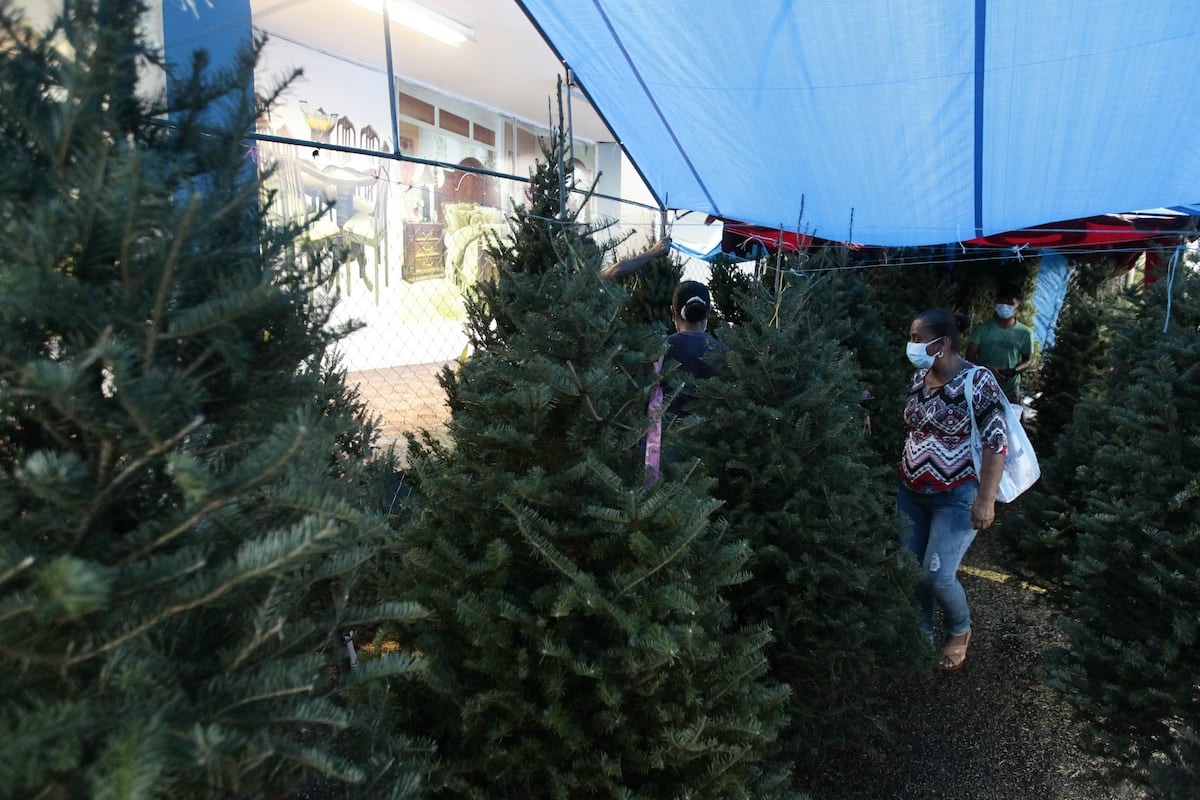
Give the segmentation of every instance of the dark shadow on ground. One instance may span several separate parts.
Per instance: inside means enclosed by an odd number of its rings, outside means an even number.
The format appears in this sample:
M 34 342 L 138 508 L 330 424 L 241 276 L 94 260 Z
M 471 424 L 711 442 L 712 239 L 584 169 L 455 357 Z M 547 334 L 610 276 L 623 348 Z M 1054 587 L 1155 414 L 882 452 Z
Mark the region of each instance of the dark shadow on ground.
M 944 674 L 933 671 L 915 680 L 884 679 L 879 690 L 889 709 L 889 733 L 869 743 L 869 752 L 843 753 L 832 759 L 809 787 L 812 800 L 1140 800 L 1140 793 L 1102 786 L 1089 776 L 1089 760 L 1078 749 L 1078 730 L 1067 709 L 1033 674 L 1043 651 L 1061 641 L 1054 625 L 1054 613 L 1044 596 L 1018 585 L 961 573 L 973 614 L 973 638 L 966 664 L 960 672 Z M 1003 572 L 985 535 L 981 535 L 964 560 L 965 566 Z

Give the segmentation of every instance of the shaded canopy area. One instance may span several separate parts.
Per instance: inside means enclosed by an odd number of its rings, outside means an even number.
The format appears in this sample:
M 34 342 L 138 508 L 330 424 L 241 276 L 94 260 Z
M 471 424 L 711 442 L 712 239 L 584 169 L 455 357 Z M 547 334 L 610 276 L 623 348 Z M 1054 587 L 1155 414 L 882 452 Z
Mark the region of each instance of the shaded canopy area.
M 661 205 L 829 239 L 870 245 L 907 246 L 970 241 L 1053 222 L 1200 202 L 1200 150 L 1195 145 L 1200 105 L 1190 100 L 1200 77 L 1200 17 L 1193 0 L 1173 0 L 1018 3 L 1011 0 L 882 0 L 868 4 L 831 0 L 770 0 L 750 5 L 740 0 L 589 0 L 518 0 L 605 119 Z

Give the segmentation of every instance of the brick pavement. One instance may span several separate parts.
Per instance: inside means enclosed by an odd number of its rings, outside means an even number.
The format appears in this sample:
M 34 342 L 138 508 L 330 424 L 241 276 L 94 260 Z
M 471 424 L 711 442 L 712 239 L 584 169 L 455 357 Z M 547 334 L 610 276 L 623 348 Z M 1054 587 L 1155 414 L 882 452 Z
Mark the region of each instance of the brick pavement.
M 372 413 L 381 417 L 381 433 L 378 444 L 383 448 L 394 442 L 403 445 L 405 432 L 416 432 L 422 429 L 433 431 L 441 428 L 449 416 L 444 391 L 436 379 L 444 366 L 453 365 L 453 361 L 435 362 L 353 372 L 347 375 L 347 385 L 353 387 L 357 384 L 360 393 Z

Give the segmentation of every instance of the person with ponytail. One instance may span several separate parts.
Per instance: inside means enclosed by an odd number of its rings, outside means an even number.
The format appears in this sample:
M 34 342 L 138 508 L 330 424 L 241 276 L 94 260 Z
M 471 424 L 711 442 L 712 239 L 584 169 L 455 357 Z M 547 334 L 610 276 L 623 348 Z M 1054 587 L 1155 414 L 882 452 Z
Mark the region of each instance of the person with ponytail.
M 687 280 L 679 283 L 673 294 L 671 309 L 676 332 L 668 337 L 667 359 L 675 361 L 681 369 L 696 378 L 707 378 L 716 375 L 716 368 L 705 359 L 710 353 L 726 350 L 726 346 L 706 331 L 711 304 L 709 289 L 699 281 Z M 669 411 L 677 417 L 685 414 L 692 395 L 686 385 L 669 406 Z
M 905 436 L 899 472 L 897 506 L 903 520 L 909 524 L 900 543 L 917 557 L 923 575 L 914 593 L 921 615 L 922 631 L 933 640 L 935 603 L 942 608 L 945 637 L 939 668 L 954 671 L 964 664 L 973 631 L 965 592 L 957 577 L 958 566 L 977 533 L 994 523 L 996 494 L 1003 471 L 1007 438 L 1004 403 L 1008 401 L 991 371 L 975 368 L 961 354 L 961 336 L 970 328 L 969 318 L 943 309 L 928 309 L 912 321 L 905 354 L 916 369 L 909 386 L 904 411 Z M 972 424 L 966 396 L 967 380 L 971 380 L 972 408 L 982 444 L 981 474 L 977 474 L 972 453 Z

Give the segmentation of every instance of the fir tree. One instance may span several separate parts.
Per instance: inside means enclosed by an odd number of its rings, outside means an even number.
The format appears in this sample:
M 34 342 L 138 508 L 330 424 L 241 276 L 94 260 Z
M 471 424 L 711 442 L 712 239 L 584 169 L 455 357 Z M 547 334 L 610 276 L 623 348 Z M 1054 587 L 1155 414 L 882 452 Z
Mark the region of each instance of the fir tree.
M 881 344 L 896 353 L 892 370 L 875 371 L 874 381 L 865 387 L 873 394 L 870 403 L 872 427 L 871 447 L 883 464 L 898 465 L 903 442 L 904 432 L 902 411 L 912 370 L 903 352 L 913 318 L 927 308 L 942 307 L 954 310 L 958 305 L 954 265 L 945 253 L 928 248 L 911 248 L 899 251 L 885 250 L 874 251 L 856 261 L 859 279 L 869 285 L 877 302 L 855 311 L 856 316 L 874 317 L 885 338 Z M 904 265 L 914 261 L 921 262 L 913 266 Z
M 493 242 L 490 251 L 494 258 L 504 261 L 512 271 L 532 270 L 538 272 L 553 268 L 564 255 L 564 247 L 573 252 L 585 263 L 592 263 L 599 260 L 602 249 L 592 237 L 598 229 L 581 221 L 592 187 L 581 189 L 576 183 L 573 163 L 569 157 L 570 145 L 563 123 L 563 110 L 561 100 L 558 104 L 558 122 L 547 139 L 540 142 L 543 157 L 531 171 L 526 203 L 521 212 L 510 217 L 511 237 L 505 241 Z
M 1037 451 L 1045 457 L 1051 454 L 1055 440 L 1070 424 L 1076 406 L 1082 398 L 1086 387 L 1094 383 L 1108 367 L 1106 356 L 1112 334 L 1131 314 L 1129 302 L 1123 302 L 1112 280 L 1112 265 L 1108 260 L 1079 263 L 1074 266 L 1056 328 L 1054 347 L 1042 354 L 1040 370 L 1040 395 L 1035 399 L 1036 421 L 1030 432 Z
M 631 326 L 648 325 L 667 334 L 673 332 L 673 320 L 670 309 L 674 292 L 682 277 L 682 264 L 669 254 L 652 259 L 624 281 L 628 297 L 622 312 L 622 319 Z
M 1191 800 L 1195 795 L 1197 786 L 1200 786 L 1200 737 L 1193 730 L 1182 729 L 1173 732 L 1173 742 L 1170 749 L 1171 757 L 1150 763 L 1147 796 L 1152 800 Z
M 365 606 L 355 587 L 356 569 L 381 549 L 388 531 L 382 514 L 372 510 L 388 465 L 366 456 L 375 433 L 356 397 L 324 355 L 339 335 L 326 329 L 331 309 L 310 299 L 329 266 L 310 270 L 287 257 L 296 231 L 269 228 L 242 137 L 256 116 L 250 86 L 253 52 L 234 71 L 178 83 L 172 130 L 152 122 L 165 111 L 134 96 L 135 65 L 155 58 L 132 24 L 143 10 L 139 2 L 73 0 L 50 32 L 30 32 L 7 3 L 0 7 L 0 129 L 0 551 L 0 795 L 8 797 L 282 797 L 319 775 L 345 786 L 372 778 L 371 796 L 400 796 L 414 781 L 402 762 L 380 777 L 333 739 L 355 723 L 342 689 L 414 668 L 406 655 L 379 660 L 338 682 L 342 629 L 373 619 L 416 618 L 416 608 Z M 227 114 L 204 114 L 219 101 Z
M 1092 750 L 1109 760 L 1112 774 L 1144 782 L 1151 765 L 1161 760 L 1182 768 L 1176 737 L 1183 731 L 1200 729 L 1200 696 L 1195 689 L 1200 670 L 1200 596 L 1200 522 L 1200 366 L 1194 356 L 1200 346 L 1200 275 L 1184 266 L 1172 286 L 1161 282 L 1147 291 L 1137 316 L 1116 332 L 1111 351 L 1112 372 L 1106 373 L 1099 391 L 1078 406 L 1072 436 L 1087 436 L 1081 445 L 1091 454 L 1076 470 L 1086 501 L 1074 509 L 1073 520 L 1079 535 L 1069 554 L 1064 597 L 1067 646 L 1051 654 L 1048 682 L 1063 693 L 1089 727 Z
M 853 267 L 848 247 L 829 245 L 812 252 L 803 266 L 806 274 L 813 278 L 814 313 L 818 312 L 828 334 L 850 351 L 861 375 L 862 396 L 859 403 L 867 414 L 864 420 L 869 451 L 877 457 L 877 463 L 893 467 L 899 457 L 900 443 L 895 434 L 903 431 L 895 423 L 900 417 L 911 371 L 899 344 L 906 339 L 905 332 L 889 329 L 881 312 L 882 301 L 861 270 Z M 894 474 L 890 468 L 883 478 L 889 493 L 894 487 Z
M 550 798 L 781 797 L 787 792 L 788 772 L 766 758 L 782 720 L 786 689 L 766 679 L 765 628 L 735 630 L 722 591 L 743 578 L 747 549 L 715 518 L 709 480 L 695 463 L 646 490 L 642 444 L 654 375 L 649 367 L 665 348 L 662 336 L 619 322 L 626 296 L 619 285 L 601 282 L 599 249 L 578 244 L 578 234 L 563 217 L 541 218 L 554 204 L 537 193 L 559 185 L 535 179 L 531 206 L 518 212 L 515 244 L 499 262 L 499 281 L 481 284 L 469 308 L 473 353 L 458 372 L 444 375 L 453 403 L 447 443 L 428 436 L 410 441 L 410 467 L 418 488 L 413 523 L 402 530 L 405 551 L 398 599 L 419 601 L 433 612 L 428 624 L 397 632 L 402 646 L 420 651 L 428 661 L 427 687 L 399 691 L 394 708 L 396 729 L 425 731 L 437 741 L 440 760 L 433 796 Z M 556 164 L 540 166 L 539 175 L 553 174 Z
M 899 533 L 894 512 L 894 480 L 870 462 L 859 401 L 863 382 L 850 352 L 839 341 L 850 337 L 844 319 L 820 284 L 837 278 L 804 278 L 792 273 L 767 273 L 765 283 L 722 300 L 740 322 L 722 329 L 722 340 L 731 348 L 719 358 L 721 377 L 699 382 L 701 424 L 691 434 L 719 480 L 718 491 L 730 529 L 751 543 L 750 579 L 736 588 L 733 600 L 737 616 L 746 625 L 768 625 L 777 637 L 769 652 L 773 674 L 792 687 L 787 748 L 801 768 L 812 770 L 836 748 L 857 740 L 882 718 L 871 690 L 882 673 L 918 668 L 928 654 L 909 600 L 916 577 L 909 560 L 898 550 Z
M 709 285 L 710 292 L 714 305 L 721 319 L 731 324 L 741 324 L 739 305 L 734 299 L 750 289 L 757 279 L 731 259 L 724 256 L 718 256 L 712 263 Z M 755 263 L 755 275 L 761 267 L 761 263 Z
M 1056 346 L 1045 356 L 1040 395 L 1034 402 L 1037 418 L 1031 427 L 1042 468 L 1041 479 L 999 519 L 995 534 L 1006 550 L 1012 565 L 1030 579 L 1052 589 L 1062 588 L 1066 559 L 1073 555 L 1078 535 L 1075 513 L 1084 505 L 1092 485 L 1086 474 L 1093 457 L 1095 437 L 1104 434 L 1099 428 L 1108 424 L 1106 419 L 1089 412 L 1077 414 L 1078 407 L 1095 408 L 1111 365 L 1109 350 L 1112 335 L 1131 320 L 1137 309 L 1135 293 L 1119 293 L 1106 279 L 1110 272 L 1109 265 L 1081 265 L 1071 282 L 1056 335 Z

